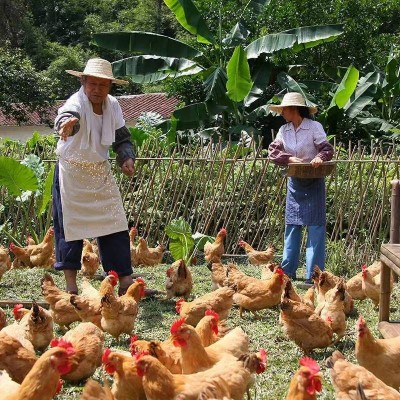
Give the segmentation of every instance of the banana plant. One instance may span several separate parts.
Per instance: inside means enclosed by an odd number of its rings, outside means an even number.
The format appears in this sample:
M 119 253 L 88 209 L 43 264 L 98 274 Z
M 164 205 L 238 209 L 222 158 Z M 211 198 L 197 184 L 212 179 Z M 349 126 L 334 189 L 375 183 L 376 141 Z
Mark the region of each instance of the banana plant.
M 229 32 L 222 32 L 221 21 L 217 32 L 211 32 L 203 16 L 191 0 L 163 0 L 180 24 L 189 32 L 196 37 L 198 44 L 196 48 L 173 38 L 149 32 L 134 31 L 130 32 L 99 33 L 94 35 L 94 41 L 98 46 L 134 54 L 132 56 L 112 63 L 114 75 L 128 77 L 134 82 L 145 83 L 160 81 L 169 78 L 178 78 L 184 76 L 201 76 L 207 97 L 203 102 L 189 105 L 175 111 L 169 123 L 163 125 L 171 134 L 178 130 L 193 129 L 206 132 L 209 127 L 218 127 L 219 132 L 226 133 L 241 130 L 254 134 L 253 124 L 248 121 L 248 116 L 260 106 L 259 101 L 270 82 L 275 67 L 270 57 L 283 50 L 301 51 L 334 40 L 343 33 L 343 25 L 330 25 L 301 27 L 273 34 L 268 34 L 248 43 L 249 32 L 239 19 Z M 244 8 L 251 8 L 255 14 L 260 13 L 269 5 L 270 0 L 249 0 Z

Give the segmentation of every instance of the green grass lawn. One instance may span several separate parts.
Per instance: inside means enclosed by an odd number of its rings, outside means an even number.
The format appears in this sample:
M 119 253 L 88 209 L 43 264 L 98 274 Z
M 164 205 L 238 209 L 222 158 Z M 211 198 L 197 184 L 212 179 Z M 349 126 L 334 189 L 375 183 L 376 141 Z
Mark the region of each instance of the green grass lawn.
M 250 338 L 252 351 L 264 347 L 268 353 L 268 367 L 264 373 L 256 376 L 255 384 L 252 392 L 252 399 L 268 399 L 275 400 L 284 399 L 291 379 L 298 366 L 298 361 L 302 354 L 301 350 L 284 336 L 282 329 L 278 322 L 279 307 L 260 311 L 262 321 L 256 320 L 252 314 L 246 312 L 243 319 L 239 319 L 239 315 L 237 307 L 232 309 L 228 322 L 231 327 L 240 325 Z M 378 313 L 369 299 L 361 302 L 355 301 L 357 314 L 347 320 L 348 333 L 337 346 L 315 351 L 312 356 L 320 365 L 324 377 L 323 384 L 323 391 L 319 397 L 321 399 L 334 399 L 334 391 L 330 381 L 329 372 L 325 366 L 325 360 L 336 348 L 344 353 L 348 360 L 355 362 L 354 348 L 355 344 L 355 324 L 359 314 L 363 315 L 374 334 L 377 335 L 377 329 Z M 169 334 L 169 330 L 172 323 L 177 317 L 174 306 L 174 301 L 160 301 L 161 297 L 143 300 L 141 303 L 135 329 L 135 333 L 142 339 L 157 339 L 164 340 Z M 0 299 L 4 300 L 9 299 L 42 300 L 40 289 L 40 280 L 43 275 L 43 270 L 39 269 L 13 270 L 5 274 L 0 284 Z M 199 296 L 211 290 L 210 272 L 205 265 L 192 267 L 194 282 L 193 296 Z M 148 287 L 164 290 L 166 265 L 136 269 L 136 272 L 142 272 Z M 84 383 L 75 387 L 66 382 L 62 391 L 56 399 L 77 399 L 82 390 Z M 129 338 L 125 335 L 119 342 L 106 333 L 105 347 L 128 349 Z M 241 264 L 240 268 L 250 275 L 260 278 L 260 270 L 256 267 Z M 64 289 L 64 283 L 63 274 L 56 272 L 52 272 L 57 284 Z M 400 293 L 397 286 L 392 295 L 392 304 L 398 304 Z M 400 319 L 400 310 L 396 310 L 390 315 L 396 319 Z M 63 333 L 56 326 L 55 335 L 59 336 Z M 93 377 L 100 380 L 100 368 Z M 94 281 L 93 285 L 98 286 L 100 281 Z M 11 309 L 7 309 L 8 314 L 11 319 Z

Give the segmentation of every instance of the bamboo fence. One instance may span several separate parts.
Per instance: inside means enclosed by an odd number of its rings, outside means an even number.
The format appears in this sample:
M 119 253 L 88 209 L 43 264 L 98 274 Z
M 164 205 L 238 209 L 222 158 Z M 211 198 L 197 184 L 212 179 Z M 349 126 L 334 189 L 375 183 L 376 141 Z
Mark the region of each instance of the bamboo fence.
M 283 242 L 286 181 L 285 171 L 268 161 L 266 150 L 254 142 L 250 143 L 250 150 L 230 143 L 205 144 L 201 141 L 187 145 L 177 144 L 172 150 L 158 141 L 146 141 L 141 148 L 135 166 L 135 173 L 133 178 L 124 177 L 114 165 L 115 175 L 120 188 L 130 226 L 137 226 L 140 235 L 146 237 L 150 245 L 166 241 L 165 228 L 172 220 L 181 217 L 191 224 L 192 230 L 214 236 L 222 226 L 228 230 L 226 249 L 228 253 L 235 254 L 239 253 L 238 240 L 243 238 L 256 248 L 265 248 L 270 242 L 280 248 Z M 330 241 L 344 243 L 345 248 L 354 248 L 367 244 L 376 251 L 382 242 L 388 240 L 390 224 L 390 181 L 400 178 L 399 168 L 400 160 L 395 143 L 375 145 L 349 142 L 345 145 L 335 143 L 336 171 L 326 178 L 327 194 L 327 230 Z M 23 206 L 8 194 L 3 187 L 0 191 L 0 225 L 7 223 L 12 236 L 21 239 L 28 234 L 29 227 L 21 210 Z M 37 145 L 32 149 L 17 144 L 8 146 L 2 154 L 20 160 L 33 151 L 48 165 L 55 162 L 54 147 Z M 42 218 L 35 214 L 33 198 L 27 212 L 41 234 L 51 222 L 51 209 Z M 2 244 L 9 240 L 0 232 Z

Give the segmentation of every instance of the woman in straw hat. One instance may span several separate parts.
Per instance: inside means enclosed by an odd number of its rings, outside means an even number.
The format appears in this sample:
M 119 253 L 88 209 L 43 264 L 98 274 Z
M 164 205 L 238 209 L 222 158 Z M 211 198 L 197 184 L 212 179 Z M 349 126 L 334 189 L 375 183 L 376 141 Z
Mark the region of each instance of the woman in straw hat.
M 326 204 L 325 185 L 324 178 L 304 179 L 288 177 L 285 217 L 285 234 L 282 267 L 286 274 L 295 280 L 299 261 L 302 233 L 302 227 L 306 225 L 307 231 L 306 256 L 306 286 L 312 283 L 311 277 L 314 265 L 318 265 L 323 271 L 325 264 Z M 270 110 L 281 114 L 287 122 L 279 130 L 275 140 L 269 145 L 269 158 L 278 165 L 286 165 L 290 163 L 300 163 L 309 162 L 316 168 L 324 162 L 333 159 L 333 148 L 327 140 L 326 134 L 321 124 L 311 119 L 317 111 L 316 107 L 307 105 L 303 96 L 299 93 L 292 92 L 285 95 L 280 105 L 271 105 Z
M 111 65 L 108 61 L 99 58 L 89 59 L 83 72 L 67 70 L 67 73 L 80 77 L 82 86 L 79 91 L 71 96 L 59 110 L 55 122 L 55 130 L 60 136 L 56 152 L 58 159 L 55 170 L 53 190 L 53 213 L 56 247 L 56 258 L 55 269 L 64 271 L 67 292 L 77 293 L 76 275 L 81 266 L 83 239 L 97 237 L 102 264 L 105 271 L 114 270 L 119 274 L 120 290 L 122 293 L 132 282 L 132 270 L 130 256 L 130 246 L 127 221 L 120 194 L 111 171 L 111 166 L 108 160 L 110 146 L 117 154 L 117 162 L 126 176 L 133 176 L 135 155 L 130 138 L 130 131 L 126 128 L 121 108 L 117 100 L 109 94 L 113 83 L 124 84 L 129 82 L 114 78 Z

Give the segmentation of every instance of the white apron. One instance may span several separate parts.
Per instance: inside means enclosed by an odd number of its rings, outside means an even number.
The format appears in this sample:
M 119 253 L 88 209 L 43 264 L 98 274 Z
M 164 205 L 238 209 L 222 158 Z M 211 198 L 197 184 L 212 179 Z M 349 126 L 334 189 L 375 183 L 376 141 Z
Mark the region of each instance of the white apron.
M 111 166 L 108 160 L 93 163 L 85 162 L 83 163 L 64 159 L 59 157 L 59 169 L 60 191 L 63 217 L 65 240 L 69 241 L 99 237 L 129 229 L 119 190 L 111 171 Z

